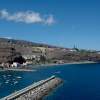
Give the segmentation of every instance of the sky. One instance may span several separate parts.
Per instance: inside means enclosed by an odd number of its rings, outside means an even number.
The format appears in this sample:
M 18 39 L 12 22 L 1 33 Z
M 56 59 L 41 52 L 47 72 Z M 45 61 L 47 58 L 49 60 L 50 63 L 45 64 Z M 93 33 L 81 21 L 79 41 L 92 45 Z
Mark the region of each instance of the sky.
M 35 42 L 40 43 L 44 43 L 52 45 L 64 47 L 69 48 L 73 48 L 74 44 L 75 45 L 79 48 L 84 49 L 93 49 L 100 50 L 100 4 L 100 0 L 0 0 L 0 37 L 11 38 L 17 39 L 21 39 Z

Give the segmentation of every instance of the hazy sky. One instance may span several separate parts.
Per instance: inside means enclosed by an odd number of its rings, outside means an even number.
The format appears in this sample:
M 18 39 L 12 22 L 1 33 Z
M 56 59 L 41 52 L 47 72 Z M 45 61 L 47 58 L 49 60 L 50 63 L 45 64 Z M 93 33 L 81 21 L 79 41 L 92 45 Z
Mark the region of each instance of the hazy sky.
M 40 42 L 54 45 L 66 47 L 73 47 L 75 43 L 79 48 L 96 49 L 100 50 L 100 0 L 0 0 L 0 37 L 5 37 L 19 39 L 29 40 L 35 42 Z

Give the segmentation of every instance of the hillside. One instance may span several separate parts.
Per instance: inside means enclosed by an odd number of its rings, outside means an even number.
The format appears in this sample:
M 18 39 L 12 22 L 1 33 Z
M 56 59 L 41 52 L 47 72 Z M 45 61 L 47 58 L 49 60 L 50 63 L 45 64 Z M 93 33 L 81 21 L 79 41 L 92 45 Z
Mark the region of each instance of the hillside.
M 16 40 L 12 39 L 0 38 L 0 47 L 14 47 L 15 48 L 17 52 L 19 52 L 23 55 L 31 55 L 33 50 L 33 47 L 38 47 L 51 48 L 57 48 L 54 46 L 52 46 L 44 44 L 31 42 L 23 40 Z
M 86 60 L 93 61 L 100 61 L 100 54 L 96 52 L 92 52 L 87 50 L 79 50 L 75 48 L 74 49 L 64 48 L 59 47 L 55 46 L 53 46 L 45 44 L 31 42 L 23 40 L 16 40 L 12 39 L 0 38 L 0 48 L 4 47 L 3 48 L 11 47 L 15 48 L 16 52 L 20 53 L 23 56 L 29 56 L 31 57 L 33 55 L 39 56 L 42 55 L 46 55 L 46 59 L 50 61 L 48 62 L 52 62 L 61 61 L 66 62 L 81 61 L 88 61 Z
M 20 40 L 10 39 L 4 38 L 0 38 L 0 43 L 5 43 L 6 45 L 6 42 L 9 46 L 9 44 L 13 44 L 23 46 L 28 46 L 32 47 L 30 46 L 41 47 L 45 47 L 54 48 L 58 48 L 55 46 L 53 46 L 45 44 L 32 42 L 24 40 Z

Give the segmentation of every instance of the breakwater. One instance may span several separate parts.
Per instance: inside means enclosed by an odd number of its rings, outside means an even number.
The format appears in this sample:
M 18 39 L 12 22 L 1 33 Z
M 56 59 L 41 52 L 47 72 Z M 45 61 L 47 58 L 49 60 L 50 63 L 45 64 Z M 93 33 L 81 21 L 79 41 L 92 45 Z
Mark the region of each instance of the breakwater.
M 9 95 L 1 99 L 0 100 L 40 100 L 41 99 L 56 87 L 61 83 L 62 83 L 62 80 L 61 79 L 54 76 L 51 76 L 51 77 L 44 80 L 42 80 L 31 85 L 23 89 L 11 94 L 12 95 Z

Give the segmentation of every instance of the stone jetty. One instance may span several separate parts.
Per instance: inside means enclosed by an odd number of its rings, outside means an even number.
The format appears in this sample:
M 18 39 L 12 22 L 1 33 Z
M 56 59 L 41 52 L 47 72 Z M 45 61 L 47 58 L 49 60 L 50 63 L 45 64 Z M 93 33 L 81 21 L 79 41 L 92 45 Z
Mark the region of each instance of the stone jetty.
M 1 99 L 0 100 L 41 100 L 45 97 L 44 96 L 49 94 L 49 92 L 50 92 L 55 88 L 62 83 L 62 80 L 61 79 L 54 76 L 51 76 L 51 77 L 44 80 L 42 80 L 31 85 L 23 89 L 11 94 L 12 95 L 9 95 Z

